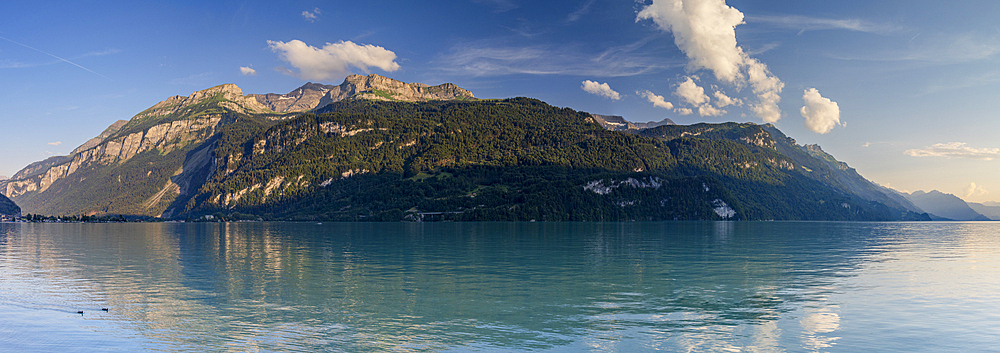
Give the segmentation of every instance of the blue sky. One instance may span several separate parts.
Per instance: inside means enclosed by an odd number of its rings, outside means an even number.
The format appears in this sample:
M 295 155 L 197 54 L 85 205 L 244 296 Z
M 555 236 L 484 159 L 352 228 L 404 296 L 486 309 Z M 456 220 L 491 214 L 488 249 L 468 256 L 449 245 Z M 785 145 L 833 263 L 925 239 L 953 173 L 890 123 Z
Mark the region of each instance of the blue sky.
M 657 0 L 637 1 L 577 0 L 569 1 L 455 0 L 451 1 L 402 1 L 36 2 L 9 2 L 0 14 L 0 174 L 9 176 L 32 161 L 67 153 L 118 119 L 125 119 L 173 95 L 182 95 L 223 83 L 235 83 L 246 93 L 287 93 L 308 81 L 339 84 L 348 73 L 376 73 L 408 82 L 435 84 L 453 82 L 482 98 L 529 96 L 557 105 L 594 113 L 622 115 L 633 121 L 671 119 L 680 124 L 732 121 L 774 124 L 800 143 L 816 143 L 869 179 L 905 191 L 938 189 L 977 202 L 1000 200 L 1000 22 L 1000 1 L 829 1 Z

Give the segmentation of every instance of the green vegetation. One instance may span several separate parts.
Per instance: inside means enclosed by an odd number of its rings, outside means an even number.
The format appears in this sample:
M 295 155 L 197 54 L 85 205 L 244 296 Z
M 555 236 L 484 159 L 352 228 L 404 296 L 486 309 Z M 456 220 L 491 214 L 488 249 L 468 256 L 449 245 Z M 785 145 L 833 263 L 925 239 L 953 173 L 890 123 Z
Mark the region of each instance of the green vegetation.
M 245 220 L 458 221 L 616 221 L 639 220 L 880 220 L 923 219 L 918 215 L 855 194 L 833 162 L 812 156 L 792 142 L 777 139 L 767 126 L 734 123 L 660 126 L 633 134 L 606 130 L 588 120 L 589 114 L 527 98 L 436 101 L 418 103 L 353 99 L 336 102 L 316 112 L 281 121 L 232 112 L 214 101 L 200 103 L 162 119 L 182 119 L 215 113 L 223 118 L 212 134 L 201 136 L 168 151 L 148 150 L 121 164 L 91 164 L 50 186 L 48 192 L 23 194 L 17 202 L 48 214 L 122 214 L 156 216 L 163 212 L 181 219 Z M 154 123 L 137 121 L 119 135 Z M 369 93 L 391 99 L 388 92 Z M 182 186 L 165 188 L 169 181 Z
M 183 212 L 197 215 L 226 211 L 260 215 L 267 219 L 336 220 L 437 220 L 637 220 L 720 219 L 724 215 L 737 219 L 801 219 L 880 220 L 899 219 L 902 212 L 845 194 L 795 172 L 794 161 L 776 151 L 768 133 L 754 123 L 693 126 L 701 132 L 659 130 L 672 136 L 654 138 L 609 131 L 587 121 L 588 114 L 550 106 L 534 99 L 516 98 L 470 102 L 442 101 L 415 103 L 354 100 L 335 103 L 317 115 L 309 114 L 272 126 L 252 139 L 219 144 L 215 153 L 222 159 L 213 176 L 185 206 Z M 616 186 L 603 195 L 585 187 L 595 183 Z M 735 215 L 715 212 L 724 203 Z

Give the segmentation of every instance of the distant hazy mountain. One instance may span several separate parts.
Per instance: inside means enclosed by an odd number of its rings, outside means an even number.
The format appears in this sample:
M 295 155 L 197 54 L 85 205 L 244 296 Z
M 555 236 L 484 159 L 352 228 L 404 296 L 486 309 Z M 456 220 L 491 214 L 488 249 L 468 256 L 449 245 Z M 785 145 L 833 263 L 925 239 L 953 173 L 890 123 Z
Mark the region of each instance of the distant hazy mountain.
M 995 221 L 1000 221 L 1000 203 L 995 202 L 979 203 L 973 203 L 969 202 L 968 205 L 975 211 Z
M 936 190 L 929 191 L 931 192 L 917 191 L 910 194 L 908 198 L 917 206 L 934 216 L 948 220 L 965 221 L 981 221 L 990 220 L 989 218 L 975 211 L 966 202 L 954 195 L 950 194 L 942 193 Z

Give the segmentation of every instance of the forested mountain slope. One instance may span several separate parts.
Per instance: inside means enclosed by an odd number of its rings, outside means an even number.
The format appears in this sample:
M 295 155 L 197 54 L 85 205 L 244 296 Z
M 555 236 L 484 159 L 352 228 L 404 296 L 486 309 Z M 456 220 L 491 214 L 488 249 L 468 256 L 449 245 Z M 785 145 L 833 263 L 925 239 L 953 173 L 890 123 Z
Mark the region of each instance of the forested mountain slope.
M 209 214 L 236 218 L 290 220 L 576 220 L 585 221 L 660 220 L 894 220 L 927 218 L 880 193 L 868 195 L 864 180 L 851 169 L 838 167 L 834 159 L 820 160 L 824 154 L 797 145 L 771 126 L 736 124 L 665 125 L 627 132 L 604 130 L 593 115 L 527 98 L 480 100 L 454 85 L 426 86 L 371 76 L 357 84 L 346 81 L 341 87 L 388 87 L 399 91 L 363 90 L 306 113 L 277 112 L 233 85 L 222 85 L 184 97 L 173 97 L 104 132 L 86 148 L 64 158 L 36 164 L 19 179 L 0 182 L 0 189 L 31 213 L 66 215 L 123 214 L 170 218 L 191 218 Z M 273 106 L 282 95 L 264 100 Z

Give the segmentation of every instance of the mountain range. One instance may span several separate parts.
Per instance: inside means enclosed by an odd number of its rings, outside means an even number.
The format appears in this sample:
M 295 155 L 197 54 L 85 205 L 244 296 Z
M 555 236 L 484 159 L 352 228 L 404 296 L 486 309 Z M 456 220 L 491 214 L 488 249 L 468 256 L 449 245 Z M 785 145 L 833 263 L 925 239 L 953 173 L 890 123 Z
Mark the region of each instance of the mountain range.
M 53 157 L 31 164 L 0 184 L 0 192 L 17 202 L 26 212 L 56 215 L 126 215 L 168 218 L 195 218 L 206 214 L 238 219 L 307 220 L 583 220 L 596 221 L 698 219 L 769 220 L 929 220 L 931 216 L 909 198 L 877 186 L 815 145 L 800 145 L 773 126 L 744 123 L 677 125 L 668 119 L 654 123 L 631 123 L 621 117 L 591 114 L 554 106 L 529 98 L 477 99 L 471 92 L 449 83 L 435 86 L 403 82 L 376 75 L 350 75 L 339 86 L 308 83 L 286 94 L 245 94 L 232 83 L 164 100 L 126 121 L 122 119 L 66 156 Z

